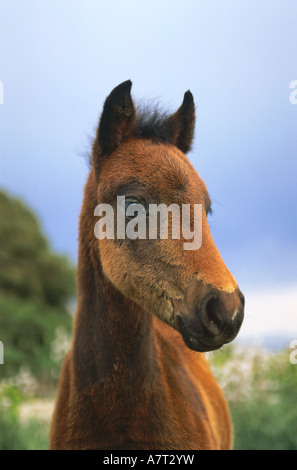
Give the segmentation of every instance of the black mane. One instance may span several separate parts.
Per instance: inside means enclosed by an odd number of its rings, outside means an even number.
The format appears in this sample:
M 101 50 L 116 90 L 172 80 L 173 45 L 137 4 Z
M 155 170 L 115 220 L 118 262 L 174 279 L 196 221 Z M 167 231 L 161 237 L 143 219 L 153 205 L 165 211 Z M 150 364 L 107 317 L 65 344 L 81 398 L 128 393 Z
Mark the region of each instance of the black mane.
M 172 136 L 172 129 L 165 124 L 171 114 L 161 109 L 160 105 L 157 103 L 144 103 L 136 105 L 135 123 L 133 131 L 133 135 L 138 138 L 148 139 L 157 142 L 161 142 L 170 143 Z M 84 151 L 79 154 L 86 160 L 88 167 L 92 167 L 92 155 L 90 151 Z M 88 139 L 92 147 L 93 139 L 89 135 Z
M 148 104 L 137 105 L 136 110 L 135 122 L 135 126 L 133 134 L 137 137 L 157 141 L 165 142 L 169 143 L 172 138 L 172 130 L 165 124 L 170 115 L 171 114 L 161 109 L 159 104 L 152 104 L 150 103 Z

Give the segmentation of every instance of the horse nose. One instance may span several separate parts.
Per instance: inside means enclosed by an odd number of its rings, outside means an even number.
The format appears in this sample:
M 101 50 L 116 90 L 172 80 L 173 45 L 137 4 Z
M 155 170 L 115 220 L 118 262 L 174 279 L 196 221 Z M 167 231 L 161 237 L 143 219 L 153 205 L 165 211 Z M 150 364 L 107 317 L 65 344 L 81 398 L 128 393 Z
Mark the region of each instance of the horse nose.
M 238 287 L 233 292 L 228 292 L 205 285 L 203 286 L 194 284 L 188 289 L 185 300 L 175 300 L 173 303 L 176 321 L 176 326 L 183 338 L 186 345 L 191 349 L 202 352 L 211 351 L 219 348 L 225 344 L 231 342 L 237 335 L 240 329 L 244 315 L 244 297 Z
M 219 291 L 213 291 L 206 296 L 202 301 L 198 309 L 198 314 L 205 336 L 209 342 L 216 344 L 224 344 L 233 340 L 237 335 L 243 321 L 244 313 L 244 304 L 245 300 L 243 295 L 239 289 L 238 289 L 232 293 L 228 293 Z
M 245 303 L 245 298 L 243 294 L 240 290 L 241 289 L 238 289 L 238 293 L 241 304 L 243 309 L 244 309 Z

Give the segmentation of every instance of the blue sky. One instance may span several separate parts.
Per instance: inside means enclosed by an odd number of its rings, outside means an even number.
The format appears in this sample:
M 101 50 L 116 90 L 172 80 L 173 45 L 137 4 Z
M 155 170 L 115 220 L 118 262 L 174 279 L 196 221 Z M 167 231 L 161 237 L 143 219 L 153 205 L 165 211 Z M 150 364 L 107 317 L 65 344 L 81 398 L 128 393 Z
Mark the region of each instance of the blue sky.
M 210 222 L 214 239 L 226 262 L 244 291 L 255 293 L 290 289 L 297 293 L 297 154 L 297 106 L 290 102 L 290 83 L 297 78 L 297 0 L 229 1 L 168 0 L 144 2 L 135 1 L 53 0 L 49 2 L 38 0 L 15 0 L 11 2 L 0 0 L 0 79 L 4 88 L 4 103 L 0 105 L 0 186 L 21 197 L 37 212 L 54 248 L 76 260 L 77 244 L 77 228 L 83 188 L 88 169 L 82 154 L 88 151 L 90 138 L 94 133 L 104 100 L 114 86 L 127 79 L 133 80 L 133 95 L 136 100 L 156 98 L 168 109 L 173 111 L 180 105 L 185 91 L 191 89 L 198 109 L 194 148 L 189 157 L 208 187 L 213 203 L 214 212 Z

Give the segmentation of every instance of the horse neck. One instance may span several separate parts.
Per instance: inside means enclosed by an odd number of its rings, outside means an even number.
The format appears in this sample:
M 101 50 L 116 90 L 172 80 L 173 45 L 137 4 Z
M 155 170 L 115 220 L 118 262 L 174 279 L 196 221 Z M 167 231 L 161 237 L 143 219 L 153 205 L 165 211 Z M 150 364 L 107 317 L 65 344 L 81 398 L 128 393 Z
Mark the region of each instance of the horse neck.
M 140 378 L 151 373 L 154 356 L 154 346 L 151 315 L 145 312 L 133 302 L 123 296 L 104 275 L 98 253 L 97 242 L 93 231 L 94 223 L 94 209 L 96 205 L 96 192 L 94 178 L 91 173 L 87 184 L 80 222 L 79 253 L 77 282 L 78 294 L 78 303 L 75 323 L 73 351 L 74 359 L 74 366 L 81 382 L 95 383 L 112 378 L 113 382 L 116 376 L 123 381 L 123 375 Z

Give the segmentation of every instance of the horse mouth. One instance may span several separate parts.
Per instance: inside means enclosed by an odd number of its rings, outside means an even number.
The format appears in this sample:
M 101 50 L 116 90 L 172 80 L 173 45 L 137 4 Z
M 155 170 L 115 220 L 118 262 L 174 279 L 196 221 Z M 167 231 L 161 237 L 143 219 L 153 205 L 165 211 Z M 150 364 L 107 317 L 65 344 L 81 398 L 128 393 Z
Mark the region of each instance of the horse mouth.
M 216 350 L 222 347 L 224 343 L 220 344 L 208 344 L 195 334 L 191 330 L 185 323 L 181 316 L 177 315 L 176 319 L 177 321 L 178 329 L 181 334 L 186 346 L 195 351 L 200 352 L 208 352 Z

